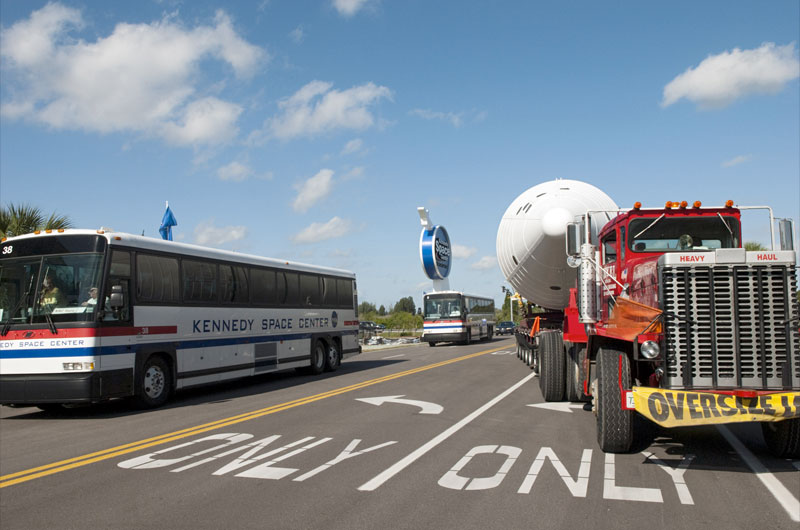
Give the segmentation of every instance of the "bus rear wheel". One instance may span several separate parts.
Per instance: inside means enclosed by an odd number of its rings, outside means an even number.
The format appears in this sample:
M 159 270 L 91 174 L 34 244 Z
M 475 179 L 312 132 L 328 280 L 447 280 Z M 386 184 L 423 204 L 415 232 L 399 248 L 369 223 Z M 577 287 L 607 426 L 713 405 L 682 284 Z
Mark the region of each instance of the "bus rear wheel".
M 436 346 L 436 342 L 432 341 L 428 342 L 428 343 L 430 347 L 434 347 Z
M 171 371 L 166 361 L 158 355 L 154 355 L 147 359 L 136 379 L 136 402 L 142 408 L 155 408 L 161 406 L 169 400 L 172 391 L 171 378 Z
M 324 371 L 326 363 L 326 349 L 325 344 L 320 340 L 315 341 L 315 342 L 311 352 L 310 364 L 308 368 L 309 373 L 313 375 L 319 375 Z
M 335 341 L 332 341 L 327 350 L 327 354 L 325 358 L 325 363 L 324 370 L 327 372 L 333 372 L 337 370 L 341 364 L 341 359 L 342 357 L 340 349 L 338 345 Z

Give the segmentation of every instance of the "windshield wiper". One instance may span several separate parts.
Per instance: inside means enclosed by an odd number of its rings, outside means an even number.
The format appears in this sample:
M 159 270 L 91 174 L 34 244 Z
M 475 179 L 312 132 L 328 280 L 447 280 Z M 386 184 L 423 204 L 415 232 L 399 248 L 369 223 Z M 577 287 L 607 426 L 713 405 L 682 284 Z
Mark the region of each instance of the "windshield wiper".
M 732 238 L 734 235 L 731 229 L 728 224 L 724 219 L 718 211 L 717 214 L 717 215 L 720 219 L 728 231 Z
M 664 217 L 665 217 L 665 214 L 662 214 L 657 218 L 649 225 L 644 229 L 634 236 L 634 239 L 637 239 L 644 233 L 652 227 L 657 223 Z
M 8 333 L 12 324 L 13 318 L 24 302 L 28 301 L 34 283 L 35 275 L 32 274 L 30 283 L 28 289 L 11 311 L 8 318 L 5 323 L 3 327 L 0 331 L 0 336 L 6 336 Z
M 51 333 L 55 335 L 59 332 L 58 331 L 53 320 L 49 311 L 44 313 L 44 315 L 48 323 Z

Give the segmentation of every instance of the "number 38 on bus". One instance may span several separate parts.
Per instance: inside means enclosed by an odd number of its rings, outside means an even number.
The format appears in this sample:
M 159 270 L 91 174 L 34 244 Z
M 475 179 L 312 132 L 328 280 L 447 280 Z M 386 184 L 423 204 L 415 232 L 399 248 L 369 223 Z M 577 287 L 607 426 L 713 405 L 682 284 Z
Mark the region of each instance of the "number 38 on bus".
M 0 256 L 0 405 L 36 405 L 43 409 L 69 403 L 92 403 L 131 395 L 142 407 L 155 407 L 164 404 L 177 389 L 293 368 L 314 374 L 336 370 L 343 359 L 358 353 L 357 286 L 353 272 L 245 255 L 187 244 L 101 230 L 61 230 L 24 235 L 2 241 Z

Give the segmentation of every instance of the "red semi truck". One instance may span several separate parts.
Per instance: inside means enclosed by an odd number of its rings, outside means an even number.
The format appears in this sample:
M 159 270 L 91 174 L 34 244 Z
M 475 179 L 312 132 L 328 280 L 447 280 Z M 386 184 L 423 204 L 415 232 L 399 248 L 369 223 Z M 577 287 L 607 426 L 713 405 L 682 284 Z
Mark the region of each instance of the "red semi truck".
M 566 262 L 578 272 L 565 307 L 530 317 L 516 332 L 522 355 L 540 374 L 540 387 L 546 401 L 592 400 L 599 445 L 606 452 L 629 452 L 637 432 L 634 417 L 637 413 L 664 427 L 760 421 L 766 444 L 775 456 L 800 457 L 800 328 L 792 221 L 775 219 L 768 207 L 735 207 L 730 200 L 724 206 L 707 208 L 685 202 L 668 202 L 661 208 L 644 208 L 637 202 L 631 210 L 588 210 L 565 226 Z M 741 237 L 742 210 L 765 209 L 770 215 L 771 250 L 747 251 Z M 779 225 L 781 246 L 775 245 L 775 222 Z M 604 219 L 599 228 L 595 216 Z

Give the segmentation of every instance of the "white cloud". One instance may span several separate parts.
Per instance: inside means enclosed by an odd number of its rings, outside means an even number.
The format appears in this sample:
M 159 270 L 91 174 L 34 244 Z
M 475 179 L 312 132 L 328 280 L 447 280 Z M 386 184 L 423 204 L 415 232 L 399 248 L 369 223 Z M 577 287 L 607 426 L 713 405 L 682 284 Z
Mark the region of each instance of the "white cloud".
M 315 204 L 330 194 L 332 187 L 332 179 L 334 172 L 329 169 L 322 169 L 315 175 L 304 182 L 298 189 L 298 194 L 293 202 L 292 206 L 295 211 L 302 212 L 306 212 Z
M 413 109 L 409 114 L 428 120 L 441 120 L 449 122 L 455 127 L 458 128 L 463 125 L 463 112 L 459 113 L 434 111 L 426 109 Z
M 338 11 L 341 16 L 350 17 L 354 15 L 366 5 L 371 0 L 332 0 L 333 7 Z
M 249 167 L 237 161 L 233 161 L 225 166 L 220 167 L 217 171 L 217 174 L 220 179 L 226 181 L 230 181 L 241 182 L 253 175 L 253 170 Z
M 477 249 L 473 247 L 468 247 L 463 245 L 453 244 L 452 247 L 452 253 L 454 258 L 468 259 L 476 253 Z
M 722 163 L 721 166 L 726 168 L 735 166 L 748 161 L 752 159 L 752 155 L 740 155 L 733 158 Z
M 0 53 L 5 64 L 4 81 L 6 87 L 2 108 L 3 116 L 29 119 L 56 129 L 79 130 L 103 133 L 123 131 L 162 137 L 178 145 L 212 144 L 229 141 L 237 132 L 235 123 L 243 109 L 239 105 L 213 97 L 197 97 L 200 64 L 211 57 L 229 66 L 238 78 L 250 77 L 268 57 L 263 50 L 246 42 L 236 33 L 231 20 L 223 11 L 218 11 L 212 24 L 188 29 L 174 20 L 174 15 L 148 24 L 119 23 L 110 35 L 88 42 L 77 38 L 71 33 L 84 25 L 81 12 L 57 3 L 50 3 L 0 33 Z
M 295 94 L 279 103 L 282 114 L 269 121 L 267 127 L 271 136 L 281 139 L 290 139 L 303 136 L 312 136 L 338 129 L 364 130 L 370 127 L 376 122 L 368 107 L 384 99 L 391 99 L 391 92 L 388 88 L 369 83 L 342 91 L 332 90 L 332 83 L 313 81 L 303 87 Z
M 351 231 L 352 225 L 350 221 L 342 219 L 336 216 L 326 223 L 313 223 L 291 238 L 294 242 L 302 244 L 314 243 L 331 239 L 343 237 Z
M 342 178 L 342 180 L 357 180 L 362 178 L 366 169 L 362 166 L 357 166 L 349 170 Z
M 685 98 L 695 103 L 702 109 L 723 108 L 737 99 L 753 94 L 763 93 L 770 94 L 777 93 L 790 81 L 800 76 L 800 63 L 794 43 L 783 46 L 777 46 L 773 43 L 765 43 L 759 48 L 748 50 L 742 50 L 738 48 L 708 57 L 694 68 L 689 68 L 670 82 L 664 88 L 661 106 L 665 107 Z
M 219 246 L 232 241 L 243 240 L 247 234 L 247 230 L 245 226 L 230 226 L 218 227 L 214 226 L 214 219 L 202 222 L 195 227 L 194 232 L 194 242 L 200 245 Z
M 363 140 L 357 138 L 347 142 L 341 152 L 341 155 L 346 155 L 356 153 L 362 149 L 363 145 Z
M 304 41 L 305 35 L 304 28 L 300 25 L 290 32 L 289 35 L 292 41 L 296 44 L 300 44 Z
M 237 135 L 238 129 L 235 124 L 243 109 L 239 106 L 211 97 L 207 97 L 190 103 L 186 106 L 182 117 L 179 123 L 169 122 L 164 124 L 162 135 L 168 142 L 179 145 L 219 144 L 230 141 Z
M 492 256 L 484 256 L 478 261 L 470 265 L 470 268 L 478 270 L 488 270 L 493 268 L 497 265 L 497 261 L 496 257 Z

